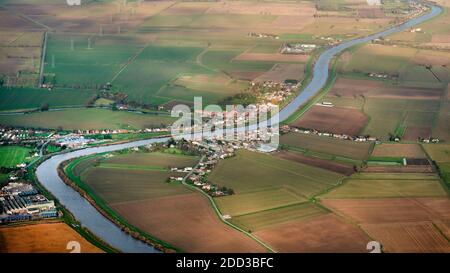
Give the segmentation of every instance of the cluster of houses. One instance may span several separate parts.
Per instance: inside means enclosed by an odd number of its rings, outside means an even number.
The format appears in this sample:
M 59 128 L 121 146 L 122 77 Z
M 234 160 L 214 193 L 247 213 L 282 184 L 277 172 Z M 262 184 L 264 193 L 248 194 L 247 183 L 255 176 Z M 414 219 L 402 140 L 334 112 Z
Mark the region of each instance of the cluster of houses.
M 194 141 L 193 140 L 192 144 L 197 146 L 201 150 L 206 151 L 203 160 L 192 170 L 192 174 L 188 177 L 187 181 L 200 189 L 212 197 L 216 197 L 230 195 L 234 193 L 233 190 L 225 187 L 221 187 L 213 183 L 207 179 L 208 174 L 210 173 L 217 164 L 219 160 L 235 156 L 235 150 L 240 147 L 235 143 L 212 140 L 200 142 Z
M 48 89 L 50 91 L 53 89 L 54 85 L 50 83 L 43 83 L 38 86 L 41 88 Z
M 248 37 L 261 38 L 280 39 L 279 38 L 279 36 L 274 34 L 263 33 L 259 33 L 251 32 L 249 34 L 248 32 Z
M 355 141 L 358 142 L 377 141 L 377 137 L 367 136 L 352 136 L 344 134 L 338 134 L 326 132 L 321 132 L 314 129 L 305 129 L 293 127 L 287 125 L 283 125 L 280 129 L 283 133 L 293 132 L 305 134 L 309 134 L 321 136 L 324 136 L 338 139 Z
M 89 135 L 97 135 L 118 134 L 137 133 L 141 133 L 162 132 L 170 130 L 166 127 L 162 128 L 163 127 L 159 128 L 147 128 L 139 130 L 118 129 L 90 130 L 75 130 L 74 133 L 80 135 L 88 136 Z
M 0 127 L 0 145 L 6 144 L 10 144 L 31 143 L 40 142 L 46 140 L 52 134 L 42 130 L 25 129 L 5 127 Z
M 58 213 L 53 200 L 49 200 L 44 196 L 38 193 L 38 191 L 31 184 L 19 182 L 10 182 L 0 189 L 0 223 L 20 221 L 35 220 L 58 217 Z
M 423 138 L 425 139 L 420 139 L 420 142 L 427 143 L 438 143 L 441 141 L 437 138 Z
M 310 53 L 317 48 L 317 45 L 313 44 L 293 43 L 285 43 L 287 44 L 283 44 L 281 48 L 281 53 L 284 54 L 306 54 Z
M 378 73 L 372 72 L 367 74 L 369 77 L 381 79 L 391 79 L 395 80 L 398 79 L 398 75 L 391 75 L 384 73 Z
M 273 107 L 279 104 L 293 94 L 294 91 L 299 87 L 300 83 L 296 80 L 287 80 L 283 82 L 269 81 L 260 82 L 262 83 L 252 82 L 251 84 L 253 88 L 257 88 L 262 91 L 258 98 L 258 105 L 260 106 L 264 105 L 269 107 Z

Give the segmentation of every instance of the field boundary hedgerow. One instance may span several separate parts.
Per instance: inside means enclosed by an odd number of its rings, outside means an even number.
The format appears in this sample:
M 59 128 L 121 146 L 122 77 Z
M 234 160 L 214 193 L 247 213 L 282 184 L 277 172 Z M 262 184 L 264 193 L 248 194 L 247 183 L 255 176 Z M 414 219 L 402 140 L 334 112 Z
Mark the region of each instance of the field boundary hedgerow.
M 182 184 L 191 189 L 200 192 L 204 197 L 208 199 L 212 206 L 215 213 L 219 219 L 221 221 L 227 225 L 240 232 L 249 237 L 261 245 L 268 250 L 273 253 L 277 252 L 267 244 L 252 234 L 235 225 L 234 224 L 227 221 L 223 218 L 220 210 L 212 197 L 206 193 L 202 190 L 192 185 L 189 185 L 186 181 L 187 178 L 191 175 L 193 171 L 190 171 L 183 179 Z M 204 155 L 200 160 L 196 167 L 203 161 L 204 157 Z

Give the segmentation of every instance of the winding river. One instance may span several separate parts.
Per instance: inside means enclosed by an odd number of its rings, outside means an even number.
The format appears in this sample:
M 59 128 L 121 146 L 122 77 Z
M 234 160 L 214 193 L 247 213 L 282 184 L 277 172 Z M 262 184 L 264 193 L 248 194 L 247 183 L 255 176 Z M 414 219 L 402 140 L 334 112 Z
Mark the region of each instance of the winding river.
M 88 148 L 54 156 L 45 161 L 39 165 L 36 171 L 39 182 L 54 195 L 75 217 L 81 224 L 97 236 L 115 248 L 123 252 L 155 253 L 159 251 L 148 245 L 132 237 L 124 232 L 101 214 L 86 200 L 77 192 L 70 187 L 66 185 L 58 175 L 57 170 L 58 166 L 64 161 L 78 157 L 88 155 L 119 150 L 127 148 L 145 145 L 157 142 L 168 141 L 168 138 L 151 139 L 107 146 Z M 347 48 L 398 32 L 403 31 L 437 16 L 442 12 L 442 8 L 436 6 L 432 6 L 430 12 L 421 16 L 389 29 L 373 35 L 348 41 L 328 49 L 321 54 L 316 63 L 313 70 L 313 77 L 310 83 L 306 87 L 295 99 L 279 112 L 279 121 L 285 120 L 324 87 L 328 78 L 328 67 L 333 57 Z

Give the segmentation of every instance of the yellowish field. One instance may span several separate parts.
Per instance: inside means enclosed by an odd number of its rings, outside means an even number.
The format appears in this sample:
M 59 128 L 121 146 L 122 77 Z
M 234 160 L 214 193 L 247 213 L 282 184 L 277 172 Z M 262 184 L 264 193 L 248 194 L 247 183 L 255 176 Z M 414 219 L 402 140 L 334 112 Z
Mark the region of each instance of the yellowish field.
M 307 200 L 302 196 L 298 195 L 286 188 L 277 188 L 262 191 L 250 192 L 217 198 L 216 197 L 215 201 L 223 214 L 227 214 L 232 216 L 236 216 L 274 208 L 298 203 Z
M 432 159 L 438 162 L 449 162 L 450 160 L 450 144 L 425 144 L 427 145 L 423 145 L 425 149 Z
M 275 209 L 271 209 L 254 213 L 247 214 L 235 217 L 232 217 L 231 222 L 239 226 L 245 230 L 254 232 L 260 230 L 279 225 L 284 223 L 306 219 L 320 215 L 325 214 L 327 211 L 320 207 L 310 203 L 302 203 Z
M 35 224 L 12 227 L 4 227 L 0 228 L 0 253 L 69 253 L 71 250 L 66 249 L 68 242 L 73 241 L 79 242 L 81 246 L 81 253 L 98 253 L 103 251 L 94 246 L 85 239 L 66 224 L 64 223 L 46 223 L 42 224 Z

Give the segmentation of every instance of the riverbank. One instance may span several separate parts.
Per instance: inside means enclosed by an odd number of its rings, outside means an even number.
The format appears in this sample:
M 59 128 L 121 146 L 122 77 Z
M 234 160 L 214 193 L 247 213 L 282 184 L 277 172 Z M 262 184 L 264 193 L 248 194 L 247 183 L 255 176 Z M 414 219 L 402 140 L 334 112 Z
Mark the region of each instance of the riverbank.
M 103 215 L 118 227 L 124 232 L 132 237 L 145 243 L 165 253 L 181 252 L 180 250 L 146 233 L 131 225 L 122 217 L 115 212 L 104 202 L 90 190 L 89 191 L 88 186 L 75 176 L 71 171 L 70 164 L 77 159 L 72 159 L 61 163 L 58 167 L 58 174 L 62 181 L 76 191 Z

